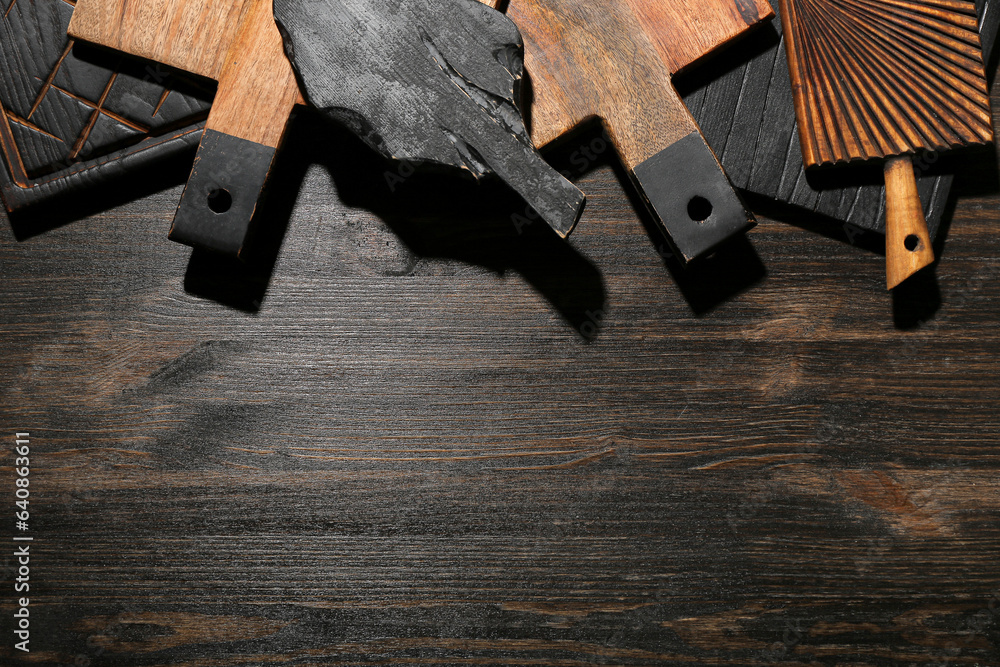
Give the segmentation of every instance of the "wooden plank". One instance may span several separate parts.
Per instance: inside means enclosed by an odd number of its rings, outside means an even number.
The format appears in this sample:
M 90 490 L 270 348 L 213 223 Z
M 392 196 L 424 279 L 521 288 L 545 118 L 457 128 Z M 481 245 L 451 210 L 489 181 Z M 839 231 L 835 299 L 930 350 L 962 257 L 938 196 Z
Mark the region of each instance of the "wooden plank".
M 234 0 L 224 3 L 180 2 L 133 2 L 129 0 L 79 0 L 68 30 L 76 38 L 127 53 L 214 80 L 219 80 L 230 48 L 236 39 L 249 9 L 256 4 L 255 0 Z

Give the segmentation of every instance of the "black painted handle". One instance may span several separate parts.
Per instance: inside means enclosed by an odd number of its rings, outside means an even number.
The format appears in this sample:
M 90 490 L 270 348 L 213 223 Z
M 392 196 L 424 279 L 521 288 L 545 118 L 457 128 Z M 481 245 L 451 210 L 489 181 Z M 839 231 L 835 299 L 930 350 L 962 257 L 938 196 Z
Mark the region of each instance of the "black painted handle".
M 173 240 L 196 248 L 208 250 L 239 258 L 246 245 L 257 206 L 262 194 L 277 149 L 212 130 L 206 130 L 197 154 L 192 172 L 179 204 L 169 236 Z
M 685 263 L 708 254 L 725 241 L 752 228 L 757 222 L 746 208 L 700 132 L 695 131 L 650 158 L 635 168 L 632 177 L 676 255 Z

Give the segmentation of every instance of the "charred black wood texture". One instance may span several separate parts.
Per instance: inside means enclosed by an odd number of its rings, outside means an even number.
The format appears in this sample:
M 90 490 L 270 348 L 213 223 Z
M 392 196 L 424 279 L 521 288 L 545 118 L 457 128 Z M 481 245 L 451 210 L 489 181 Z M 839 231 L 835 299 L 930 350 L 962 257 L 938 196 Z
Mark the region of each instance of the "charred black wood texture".
M 286 40 L 286 50 L 300 78 L 307 101 L 346 126 L 384 156 L 412 163 L 441 165 L 465 169 L 477 178 L 493 172 L 519 193 L 556 232 L 565 237 L 581 215 L 584 194 L 543 160 L 532 144 L 520 112 L 520 90 L 523 74 L 523 45 L 515 24 L 502 14 L 473 0 L 279 0 L 274 3 L 275 16 Z
M 18 210 L 105 185 L 137 171 L 147 179 L 156 178 L 155 166 L 171 163 L 171 158 L 193 154 L 212 98 L 211 90 L 162 68 L 100 52 L 75 43 L 65 33 L 74 7 L 60 0 L 7 0 L 0 7 L 0 192 L 8 210 Z

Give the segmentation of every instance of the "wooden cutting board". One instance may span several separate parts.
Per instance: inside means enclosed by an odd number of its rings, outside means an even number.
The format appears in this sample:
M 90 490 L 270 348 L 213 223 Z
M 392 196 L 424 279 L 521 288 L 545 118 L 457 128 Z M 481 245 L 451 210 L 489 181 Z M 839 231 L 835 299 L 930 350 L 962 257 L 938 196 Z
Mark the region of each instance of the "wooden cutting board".
M 78 2 L 68 32 L 73 36 L 220 82 L 191 175 L 181 199 L 170 236 L 174 240 L 228 254 L 239 256 L 246 244 L 251 221 L 293 107 L 304 103 L 272 15 L 270 2 L 255 0 L 229 0 L 207 3 L 179 2 L 134 2 L 127 0 L 85 0 Z
M 886 191 L 886 237 L 887 287 L 891 289 L 933 261 L 934 255 L 915 180 L 912 156 L 925 151 L 941 152 L 964 146 L 982 145 L 993 141 L 992 118 L 974 3 L 969 0 L 916 0 L 904 3 L 871 4 L 854 0 L 782 0 L 781 11 L 803 158 L 807 167 L 884 160 Z
M 673 86 L 672 76 L 774 14 L 764 0 L 510 0 L 507 12 L 521 30 L 525 43 L 525 63 L 533 84 L 532 135 L 537 146 L 544 147 L 590 119 L 600 118 L 632 179 L 680 260 L 686 262 L 708 253 L 725 240 L 755 224 Z
M 678 84 L 685 101 L 733 183 L 741 192 L 751 194 L 759 201 L 768 201 L 769 216 L 821 230 L 826 234 L 852 244 L 873 240 L 867 232 L 884 235 L 884 187 L 867 173 L 842 169 L 805 173 L 795 119 L 793 98 L 780 21 L 772 20 L 769 26 L 740 41 L 738 49 L 731 49 Z M 954 168 L 966 170 L 972 165 L 945 160 L 930 152 L 918 156 L 918 186 L 932 239 L 948 210 Z M 976 0 L 985 63 L 989 63 L 1000 23 L 1000 6 L 985 0 Z M 777 11 L 777 0 L 771 1 L 772 8 Z

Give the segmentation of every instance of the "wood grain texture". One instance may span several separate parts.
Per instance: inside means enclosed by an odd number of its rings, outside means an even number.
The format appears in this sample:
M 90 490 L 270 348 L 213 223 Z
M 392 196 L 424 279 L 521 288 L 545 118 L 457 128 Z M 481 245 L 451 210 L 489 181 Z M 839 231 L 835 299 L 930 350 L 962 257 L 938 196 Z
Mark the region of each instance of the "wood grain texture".
M 180 202 L 168 237 L 182 243 L 232 257 L 246 257 L 256 212 L 268 180 L 273 159 L 282 141 L 294 106 L 304 102 L 273 18 L 272 0 L 219 0 L 211 3 L 101 0 L 90 0 L 77 6 L 68 30 L 71 36 L 218 81 L 218 88 L 188 183 Z
M 883 266 L 868 250 L 763 218 L 746 245 L 691 277 L 656 257 L 656 231 L 645 228 L 607 160 L 580 177 L 592 201 L 570 243 L 511 230 L 505 190 L 416 176 L 391 198 L 380 177 L 388 167 L 346 132 L 324 140 L 306 117 L 288 138 L 279 177 L 298 184 L 287 234 L 263 301 L 250 313 L 203 297 L 239 294 L 229 270 L 163 239 L 179 190 L 157 194 L 18 244 L 0 223 L 0 336 L 0 433 L 32 432 L 32 661 L 0 642 L 2 664 L 132 667 L 320 664 L 739 665 L 994 665 L 1000 663 L 996 555 L 1000 536 L 1000 459 L 997 452 L 1000 295 L 994 157 L 975 165 L 978 181 L 966 184 L 934 283 L 896 304 L 882 291 Z M 6 441 L 0 486 L 13 490 L 12 458 Z M 0 630 L 11 635 L 12 594 L 3 595 Z M 3 587 L 10 592 L 15 574 L 4 553 Z M 446 193 L 453 206 L 443 216 L 435 200 Z
M 645 34 L 649 35 L 668 69 L 674 74 L 679 73 L 718 49 L 728 44 L 752 27 L 756 26 L 775 15 L 766 0 L 685 0 L 666 2 L 650 2 L 646 0 L 625 0 L 635 15 Z
M 930 265 L 934 260 L 934 254 L 915 180 L 912 158 L 906 155 L 885 160 L 885 175 L 887 199 L 886 204 L 886 237 L 887 289 L 893 289 L 918 271 Z
M 271 2 L 258 0 L 228 0 L 206 3 L 184 2 L 159 2 L 155 0 L 85 0 L 78 2 L 68 29 L 72 37 L 221 82 L 208 122 L 208 128 L 277 149 L 293 106 L 303 101 L 271 14 Z
M 238 32 L 229 46 L 219 77 L 219 86 L 207 124 L 207 128 L 273 148 L 279 147 L 294 105 L 304 103 L 294 72 L 285 54 L 282 40 L 274 21 L 271 2 L 258 1 L 252 3 L 243 18 Z
M 532 78 L 533 101 L 531 111 L 533 138 L 537 146 L 543 147 L 596 116 L 603 121 L 625 165 L 630 170 L 698 128 L 673 88 L 671 71 L 665 66 L 631 8 L 619 0 L 582 3 L 560 0 L 538 2 L 514 0 L 506 12 L 519 27 L 525 42 L 525 66 Z M 629 67 L 621 66 L 625 57 Z
M 218 81 L 219 80 L 230 48 L 240 32 L 244 18 L 257 0 L 233 0 L 229 2 L 165 2 L 122 0 L 78 0 L 69 28 L 70 36 Z
M 775 202 L 790 210 L 780 213 L 784 219 L 798 220 L 802 211 L 813 211 L 814 223 L 845 240 L 862 231 L 869 230 L 884 234 L 884 190 L 881 180 L 868 174 L 805 174 L 798 135 L 795 129 L 795 115 L 780 22 L 774 22 L 773 27 L 752 36 L 739 53 L 728 53 L 712 62 L 710 69 L 681 83 L 685 100 L 734 184 L 763 201 Z M 932 152 L 926 152 L 917 158 L 918 185 L 931 234 L 936 235 L 946 209 L 955 167 Z M 985 58 L 988 62 L 1000 23 L 1000 7 L 983 0 L 976 1 Z
M 974 3 L 965 0 L 870 3 L 862 0 L 782 0 L 782 17 L 802 150 L 806 167 L 883 158 L 926 151 L 942 151 L 992 142 L 993 133 L 988 93 Z

